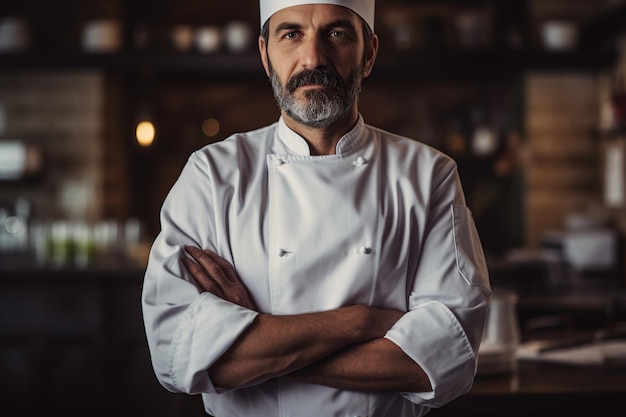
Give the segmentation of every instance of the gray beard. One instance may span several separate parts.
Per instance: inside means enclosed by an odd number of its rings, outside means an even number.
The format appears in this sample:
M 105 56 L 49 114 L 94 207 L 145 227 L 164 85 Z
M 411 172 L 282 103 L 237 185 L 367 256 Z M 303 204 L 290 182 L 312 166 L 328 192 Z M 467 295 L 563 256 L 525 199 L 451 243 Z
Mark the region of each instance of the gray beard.
M 335 94 L 329 95 L 326 89 L 321 90 L 317 89 L 305 92 L 305 100 L 297 101 L 292 91 L 285 87 L 270 65 L 270 78 L 275 98 L 280 109 L 297 122 L 310 128 L 328 128 L 348 112 L 357 101 L 361 90 L 361 82 L 362 78 L 359 71 L 355 71 L 347 83 L 342 83 L 339 79 L 332 87 Z

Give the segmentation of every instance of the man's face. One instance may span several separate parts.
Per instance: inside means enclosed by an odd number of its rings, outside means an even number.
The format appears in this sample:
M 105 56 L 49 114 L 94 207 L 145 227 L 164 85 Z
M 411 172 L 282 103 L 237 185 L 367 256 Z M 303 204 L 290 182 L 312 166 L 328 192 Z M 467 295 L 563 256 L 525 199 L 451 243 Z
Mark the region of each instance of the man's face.
M 362 78 L 368 74 L 371 69 L 365 57 L 363 33 L 359 17 L 349 9 L 331 5 L 305 5 L 286 8 L 276 13 L 270 18 L 269 35 L 267 45 L 260 39 L 260 46 L 264 64 L 271 80 L 275 96 L 281 110 L 296 121 L 309 127 L 323 128 L 331 125 L 355 106 L 360 91 Z

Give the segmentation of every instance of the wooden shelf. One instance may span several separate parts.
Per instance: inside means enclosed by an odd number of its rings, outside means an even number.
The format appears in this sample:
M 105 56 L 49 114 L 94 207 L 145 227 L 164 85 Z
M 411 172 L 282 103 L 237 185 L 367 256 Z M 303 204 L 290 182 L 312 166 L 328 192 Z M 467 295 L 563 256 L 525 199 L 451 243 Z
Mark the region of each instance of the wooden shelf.
M 437 79 L 461 80 L 465 79 L 509 77 L 531 70 L 573 70 L 594 71 L 610 65 L 616 59 L 613 51 L 600 51 L 588 50 L 565 52 L 485 49 L 459 50 L 421 50 L 392 54 L 381 54 L 371 79 L 378 81 L 415 81 Z M 62 51 L 56 52 L 46 51 L 42 52 L 8 53 L 0 55 L 0 71 L 93 69 L 131 77 L 155 76 L 177 78 L 207 79 L 216 76 L 223 78 L 265 77 L 258 53 L 232 54 L 217 54 L 141 52 L 137 53 L 126 52 L 107 54 L 101 53 L 95 54 Z
M 262 66 L 257 54 L 209 54 L 191 53 L 187 54 L 142 52 L 132 53 L 128 52 L 112 53 L 90 53 L 61 51 L 57 52 L 48 51 L 42 52 L 9 53 L 0 55 L 0 71 L 23 70 L 57 70 L 90 69 L 133 76 L 146 73 L 190 75 L 196 73 L 208 76 L 216 75 L 223 76 L 264 76 Z
M 558 71 L 597 71 L 610 65 L 616 59 L 616 54 L 611 51 L 584 51 L 550 52 L 535 50 L 484 49 L 479 50 L 419 51 L 411 53 L 385 57 L 380 59 L 374 70 L 373 76 L 377 81 L 390 80 L 406 81 L 408 79 L 418 80 L 443 79 L 455 80 L 474 79 L 509 79 L 526 72 L 535 70 Z

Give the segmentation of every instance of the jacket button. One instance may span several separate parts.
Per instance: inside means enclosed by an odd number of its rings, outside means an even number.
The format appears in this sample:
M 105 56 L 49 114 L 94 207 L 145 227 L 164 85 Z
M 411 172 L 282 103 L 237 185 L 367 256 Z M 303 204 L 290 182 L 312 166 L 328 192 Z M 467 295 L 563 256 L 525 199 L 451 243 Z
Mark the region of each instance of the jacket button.
M 364 246 L 359 248 L 356 251 L 357 254 L 363 255 L 368 255 L 372 253 L 372 249 L 369 247 Z
M 367 160 L 361 156 L 359 156 L 354 162 L 353 160 L 353 165 L 356 166 L 362 166 L 366 164 L 367 162 Z

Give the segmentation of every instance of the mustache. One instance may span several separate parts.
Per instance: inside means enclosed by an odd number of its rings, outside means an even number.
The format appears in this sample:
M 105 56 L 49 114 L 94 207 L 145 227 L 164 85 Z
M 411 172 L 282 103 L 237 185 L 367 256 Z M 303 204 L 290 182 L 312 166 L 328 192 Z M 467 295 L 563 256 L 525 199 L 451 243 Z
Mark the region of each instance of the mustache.
M 326 87 L 331 87 L 337 89 L 341 88 L 345 85 L 339 76 L 328 70 L 321 68 L 316 69 L 306 69 L 295 75 L 290 78 L 285 87 L 292 94 L 298 87 L 309 85 L 322 85 Z

